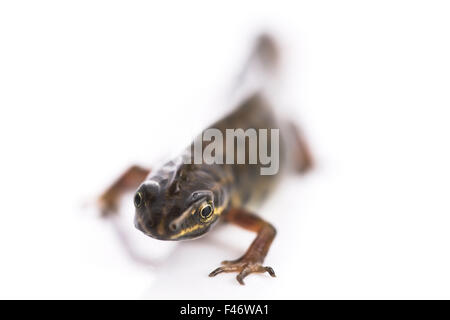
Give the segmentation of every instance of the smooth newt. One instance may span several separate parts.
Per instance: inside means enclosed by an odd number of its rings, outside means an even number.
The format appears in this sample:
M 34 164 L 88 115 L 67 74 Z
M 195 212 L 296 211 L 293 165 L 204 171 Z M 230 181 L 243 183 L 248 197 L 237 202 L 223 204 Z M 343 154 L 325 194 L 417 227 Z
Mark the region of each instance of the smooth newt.
M 256 233 L 256 237 L 243 256 L 235 260 L 222 262 L 222 266 L 211 272 L 208 276 L 214 276 L 223 272 L 238 272 L 237 279 L 240 284 L 244 284 L 243 279 L 252 272 L 267 273 L 274 277 L 276 272 L 270 267 L 262 265 L 277 231 L 270 223 L 253 213 L 275 186 L 284 171 L 293 170 L 302 174 L 311 168 L 313 161 L 307 145 L 302 135 L 295 125 L 290 122 L 278 121 L 271 107 L 262 92 L 257 91 L 246 99 L 227 116 L 208 127 L 217 129 L 225 135 L 226 129 L 268 129 L 270 139 L 270 129 L 279 129 L 279 172 L 272 175 L 261 175 L 263 165 L 259 162 L 255 164 L 217 163 L 209 164 L 204 163 L 196 164 L 186 163 L 186 157 L 192 157 L 193 143 L 177 158 L 169 161 L 160 167 L 152 170 L 133 165 L 109 188 L 99 198 L 103 215 L 108 216 L 116 212 L 119 198 L 126 192 L 137 188 L 134 198 L 136 228 L 152 238 L 163 240 L 181 240 L 198 238 L 211 230 L 220 221 L 228 222 Z M 279 55 L 277 48 L 272 38 L 263 34 L 258 39 L 250 60 L 259 59 L 264 68 L 273 68 Z M 248 143 L 245 147 L 246 160 L 250 157 Z

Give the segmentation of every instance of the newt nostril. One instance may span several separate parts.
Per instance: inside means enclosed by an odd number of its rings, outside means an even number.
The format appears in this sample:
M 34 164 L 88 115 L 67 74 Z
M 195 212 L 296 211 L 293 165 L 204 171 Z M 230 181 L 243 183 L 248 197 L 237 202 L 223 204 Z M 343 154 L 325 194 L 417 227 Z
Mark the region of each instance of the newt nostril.
M 172 231 L 176 231 L 177 229 L 177 224 L 176 223 L 172 223 L 169 225 L 169 229 Z

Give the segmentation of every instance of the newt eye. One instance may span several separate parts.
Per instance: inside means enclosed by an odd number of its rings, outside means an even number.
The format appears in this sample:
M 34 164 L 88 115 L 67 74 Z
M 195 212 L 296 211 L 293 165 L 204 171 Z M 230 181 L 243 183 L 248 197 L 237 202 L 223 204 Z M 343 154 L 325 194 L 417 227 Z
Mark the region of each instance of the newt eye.
M 207 219 L 211 216 L 213 212 L 213 208 L 211 204 L 207 203 L 208 204 L 203 205 L 200 210 L 200 215 L 202 219 Z
M 134 200 L 134 204 L 136 208 L 142 207 L 141 206 L 143 202 L 143 198 L 141 193 L 139 192 L 138 191 L 135 195 Z

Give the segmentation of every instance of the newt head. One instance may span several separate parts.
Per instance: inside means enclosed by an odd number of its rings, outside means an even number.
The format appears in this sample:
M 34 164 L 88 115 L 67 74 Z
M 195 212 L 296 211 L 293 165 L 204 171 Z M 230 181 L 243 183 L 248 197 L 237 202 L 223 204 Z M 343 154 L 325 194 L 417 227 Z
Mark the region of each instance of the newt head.
M 204 235 L 218 219 L 223 209 L 223 197 L 216 177 L 210 174 L 203 168 L 191 165 L 182 164 L 171 168 L 174 164 L 170 163 L 150 175 L 148 179 L 140 185 L 134 196 L 135 214 L 135 227 L 147 235 L 160 240 L 173 240 L 192 239 Z

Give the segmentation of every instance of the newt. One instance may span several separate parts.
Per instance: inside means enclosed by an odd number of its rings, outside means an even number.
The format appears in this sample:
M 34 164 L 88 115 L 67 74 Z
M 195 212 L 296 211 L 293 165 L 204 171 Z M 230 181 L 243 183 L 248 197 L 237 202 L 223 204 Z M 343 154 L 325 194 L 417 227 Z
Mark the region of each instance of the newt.
M 229 223 L 256 233 L 256 237 L 244 254 L 236 260 L 223 261 L 221 266 L 212 271 L 208 276 L 212 277 L 224 272 L 237 272 L 237 282 L 244 286 L 244 278 L 252 273 L 267 273 L 275 278 L 274 269 L 262 264 L 276 235 L 276 228 L 255 213 L 286 172 L 306 173 L 313 165 L 313 158 L 302 133 L 292 122 L 279 120 L 263 91 L 258 89 L 247 97 L 230 113 L 204 130 L 200 136 L 209 128 L 226 135 L 227 129 L 242 129 L 245 133 L 249 129 L 266 129 L 268 141 L 270 141 L 272 129 L 278 129 L 278 142 L 279 170 L 274 174 L 261 174 L 261 169 L 266 166 L 260 162 L 251 164 L 238 162 L 238 151 L 231 157 L 232 161 L 200 162 L 192 161 L 194 156 L 195 141 L 190 145 L 176 158 L 168 161 L 159 167 L 151 169 L 133 165 L 107 189 L 99 198 L 100 207 L 104 217 L 116 213 L 119 199 L 127 192 L 134 190 L 135 227 L 146 235 L 155 239 L 176 241 L 195 239 L 213 230 L 218 223 Z M 279 57 L 278 47 L 273 39 L 267 35 L 261 35 L 257 40 L 249 61 L 259 60 L 260 65 L 269 71 L 277 66 Z M 248 161 L 251 150 L 248 142 L 243 151 Z M 217 156 L 226 158 L 228 150 L 224 146 Z M 207 141 L 202 141 L 203 146 L 207 146 Z

